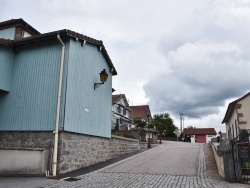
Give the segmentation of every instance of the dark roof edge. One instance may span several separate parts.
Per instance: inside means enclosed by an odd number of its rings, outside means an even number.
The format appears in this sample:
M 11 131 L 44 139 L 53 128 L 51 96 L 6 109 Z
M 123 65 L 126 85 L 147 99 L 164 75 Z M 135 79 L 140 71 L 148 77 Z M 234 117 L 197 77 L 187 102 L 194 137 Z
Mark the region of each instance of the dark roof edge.
M 0 22 L 0 28 L 4 29 L 7 28 L 5 29 L 12 27 L 22 26 L 22 27 L 27 29 L 30 33 L 31 31 L 31 34 L 35 35 L 42 34 L 26 22 L 22 19 L 20 18 L 18 19 L 13 19 L 2 22 Z
M 226 122 L 229 118 L 233 111 L 235 107 L 236 103 L 243 99 L 249 95 L 250 95 L 250 92 L 248 92 L 248 93 L 236 100 L 230 103 L 229 103 L 226 113 L 222 122 L 222 124 L 225 123 L 226 123 Z
M 97 40 L 93 38 L 89 37 L 85 35 L 80 34 L 70 30 L 66 30 L 67 34 L 68 35 L 72 37 L 74 37 L 81 40 L 84 40 L 90 43 L 98 45 L 102 47 L 101 50 L 105 58 L 108 62 L 110 66 L 111 67 L 113 68 L 112 73 L 112 75 L 117 75 L 117 72 L 110 58 L 104 45 L 102 40 Z
M 33 41 L 38 41 L 42 40 L 56 37 L 58 34 L 62 36 L 68 35 L 67 34 L 66 29 L 62 30 L 60 30 L 52 32 L 42 34 L 38 35 L 36 35 L 32 36 L 19 39 L 15 39 L 14 42 L 15 45 L 21 45 L 26 43 L 35 42 Z
M 101 46 L 102 47 L 101 50 L 110 67 L 114 70 L 112 70 L 112 75 L 117 75 L 117 72 L 110 58 L 102 41 L 97 40 L 86 36 L 66 29 L 62 30 L 60 30 L 52 32 L 33 36 L 14 40 L 14 44 L 17 45 L 19 45 L 32 42 L 56 37 L 58 34 L 62 36 L 68 35 L 66 36 L 74 37 L 78 39 L 86 41 L 86 42 Z

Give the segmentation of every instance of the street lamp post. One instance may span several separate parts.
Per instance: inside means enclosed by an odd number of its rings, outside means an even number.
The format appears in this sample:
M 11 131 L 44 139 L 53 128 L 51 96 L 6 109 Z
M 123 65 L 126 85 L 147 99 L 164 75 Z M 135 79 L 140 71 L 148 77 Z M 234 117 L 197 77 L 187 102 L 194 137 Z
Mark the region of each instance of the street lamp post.
M 148 131 L 148 135 L 149 133 L 148 138 L 148 148 L 151 148 L 150 137 L 150 127 L 149 126 L 150 116 L 148 113 L 147 117 Z

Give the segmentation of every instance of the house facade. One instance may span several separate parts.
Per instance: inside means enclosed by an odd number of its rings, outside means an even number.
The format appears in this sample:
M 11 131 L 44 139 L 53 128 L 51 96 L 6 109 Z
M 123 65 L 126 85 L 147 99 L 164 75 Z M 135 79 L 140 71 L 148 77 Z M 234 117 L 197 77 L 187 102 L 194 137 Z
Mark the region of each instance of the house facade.
M 184 133 L 184 137 L 185 141 L 195 143 L 207 143 L 211 142 L 211 139 L 217 135 L 217 134 L 214 128 L 191 128 L 189 129 L 185 128 L 183 132 Z
M 149 105 L 139 105 L 137 106 L 130 106 L 131 111 L 130 114 L 131 119 L 136 120 L 141 120 L 145 122 L 146 122 L 146 127 L 144 127 L 141 131 L 140 129 L 138 135 L 139 133 L 140 140 L 146 142 L 150 139 L 151 143 L 157 143 L 157 130 L 153 129 L 155 128 L 150 128 L 148 127 L 148 123 L 150 124 L 152 120 L 152 117 Z
M 112 130 L 130 130 L 133 126 L 133 122 L 129 115 L 131 111 L 130 107 L 129 109 L 129 104 L 124 94 L 120 94 L 116 95 L 112 95 Z
M 137 120 L 141 120 L 147 122 L 148 120 L 148 114 L 149 116 L 149 120 L 151 123 L 152 117 L 151 112 L 149 106 L 150 105 L 139 105 L 137 106 L 130 106 L 131 111 L 130 114 L 130 118 L 134 120 L 139 119 Z
M 249 93 L 234 101 L 229 104 L 225 115 L 223 121 L 221 122 L 226 124 L 226 126 L 227 138 L 230 139 L 236 138 L 242 131 L 250 129 L 250 115 L 249 117 L 250 111 L 250 91 Z
M 7 150 L 25 148 L 30 151 L 40 149 L 44 151 L 46 160 L 45 168 L 53 172 L 63 173 L 106 160 L 111 157 L 109 151 L 105 150 L 102 146 L 108 143 L 111 136 L 111 130 L 112 76 L 117 75 L 116 70 L 103 44 L 103 42 L 66 29 L 43 34 L 39 32 L 22 19 L 14 19 L 0 23 L 0 144 L 1 154 Z M 105 84 L 101 83 L 99 73 L 105 69 L 108 78 Z M 94 88 L 95 83 L 100 83 L 99 88 Z

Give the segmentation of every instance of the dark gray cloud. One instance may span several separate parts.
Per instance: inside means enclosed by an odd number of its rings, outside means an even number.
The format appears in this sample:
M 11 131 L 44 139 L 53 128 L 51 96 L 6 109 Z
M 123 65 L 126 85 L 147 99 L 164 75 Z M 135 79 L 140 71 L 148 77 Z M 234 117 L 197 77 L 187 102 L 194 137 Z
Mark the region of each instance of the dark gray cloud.
M 159 112 L 168 111 L 174 114 L 185 113 L 200 117 L 218 113 L 225 104 L 228 99 L 240 97 L 250 90 L 249 83 L 250 76 L 249 72 L 250 68 L 250 50 L 250 38 L 247 36 L 250 31 L 250 3 L 246 1 L 230 1 L 210 1 L 210 6 L 203 7 L 203 12 L 196 9 L 191 13 L 186 16 L 185 21 L 181 21 L 180 26 L 172 28 L 171 33 L 164 33 L 159 42 L 158 52 L 165 57 L 164 66 L 159 68 L 159 72 L 151 77 L 151 78 L 144 86 L 145 93 L 149 99 L 149 103 L 153 111 Z M 164 67 L 167 67 L 167 71 L 164 71 Z
M 250 71 L 250 65 L 248 56 L 249 52 L 241 42 L 237 43 L 227 42 L 220 43 L 212 42 L 201 42 L 187 43 L 179 47 L 174 51 L 169 52 L 166 56 L 166 64 L 170 67 L 171 71 L 166 72 L 162 68 L 160 75 L 159 73 L 153 76 L 144 87 L 145 92 L 147 97 L 149 97 L 149 103 L 153 111 L 169 111 L 175 114 L 183 113 L 190 114 L 200 117 L 218 113 L 220 106 L 224 106 L 227 99 L 241 96 L 247 92 L 249 88 Z

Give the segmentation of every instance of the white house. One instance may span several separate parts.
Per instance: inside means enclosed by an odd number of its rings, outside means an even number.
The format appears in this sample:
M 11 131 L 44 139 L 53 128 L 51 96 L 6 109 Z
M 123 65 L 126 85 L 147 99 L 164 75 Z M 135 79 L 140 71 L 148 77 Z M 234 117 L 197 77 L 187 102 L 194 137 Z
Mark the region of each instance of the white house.
M 248 93 L 242 97 L 234 101 L 229 104 L 224 118 L 222 122 L 226 124 L 227 138 L 232 139 L 230 138 L 235 138 L 244 130 L 249 130 L 250 128 L 250 92 Z
M 133 122 L 131 118 L 129 116 L 129 112 L 130 114 L 131 110 L 129 107 L 129 104 L 127 99 L 126 98 L 125 94 L 119 94 L 117 95 L 112 95 L 112 130 L 129 130 L 133 126 L 132 122 Z

